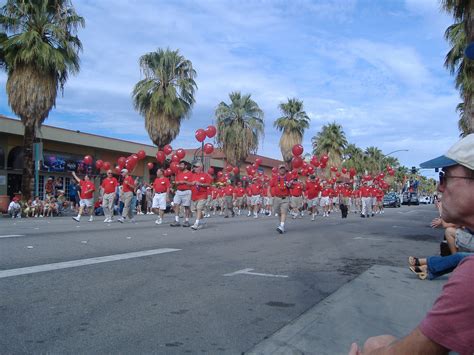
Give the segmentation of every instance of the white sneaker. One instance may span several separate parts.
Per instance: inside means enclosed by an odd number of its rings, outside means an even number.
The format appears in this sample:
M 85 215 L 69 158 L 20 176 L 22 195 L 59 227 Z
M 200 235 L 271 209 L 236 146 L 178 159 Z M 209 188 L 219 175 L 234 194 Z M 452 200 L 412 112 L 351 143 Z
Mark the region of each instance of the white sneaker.
M 315 216 L 316 215 L 312 214 L 311 221 L 315 221 Z
M 38 217 L 42 218 L 45 216 L 41 215 Z
M 155 223 L 155 224 L 159 225 L 162 224 L 162 219 L 160 218 L 156 220 Z
M 129 221 L 134 224 L 136 223 L 136 222 L 135 218 L 133 218 Z
M 105 223 L 109 223 L 110 221 L 110 219 L 109 218 L 105 218 L 103 222 Z
M 94 222 L 92 221 L 94 220 L 92 216 L 91 216 L 88 221 L 90 222 Z
M 202 226 L 200 225 L 193 224 L 190 228 L 194 230 L 197 230 L 202 228 Z
M 250 217 L 251 215 L 251 211 L 249 211 L 247 216 Z
M 72 217 L 72 219 L 76 221 L 76 222 L 80 222 L 80 217 Z
M 118 222 L 123 223 L 124 223 L 124 218 L 123 217 L 119 217 L 118 220 Z
M 281 234 L 283 234 L 285 231 L 284 227 L 280 226 L 279 226 L 275 229 Z
M 253 218 L 255 219 L 258 218 L 258 214 L 254 214 Z

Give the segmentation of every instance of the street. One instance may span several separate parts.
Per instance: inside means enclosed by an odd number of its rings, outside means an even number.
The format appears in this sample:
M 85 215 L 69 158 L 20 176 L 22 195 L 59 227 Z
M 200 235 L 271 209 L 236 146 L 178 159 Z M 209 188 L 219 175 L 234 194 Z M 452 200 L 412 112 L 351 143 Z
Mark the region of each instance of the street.
M 425 256 L 438 254 L 443 231 L 430 229 L 429 223 L 438 214 L 433 204 L 385 209 L 385 213 L 365 220 L 353 213 L 345 220 L 336 212 L 327 218 L 319 217 L 312 223 L 309 217 L 287 221 L 287 233 L 281 235 L 276 232 L 277 217 L 250 218 L 242 216 L 227 219 L 217 216 L 207 219 L 205 227 L 197 231 L 182 227 L 170 228 L 171 216 L 166 214 L 164 225 L 155 225 L 153 216 L 137 216 L 137 224 L 102 223 L 102 217 L 89 224 L 85 218 L 78 224 L 70 218 L 0 219 L 0 353 L 182 353 L 239 354 L 249 350 L 373 265 L 405 266 L 407 255 Z

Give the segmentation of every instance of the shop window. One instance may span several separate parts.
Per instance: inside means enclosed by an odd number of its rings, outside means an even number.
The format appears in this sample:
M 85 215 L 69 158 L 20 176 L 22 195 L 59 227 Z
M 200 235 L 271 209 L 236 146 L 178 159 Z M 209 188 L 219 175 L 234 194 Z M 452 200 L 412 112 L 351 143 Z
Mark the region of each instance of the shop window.
M 18 146 L 11 149 L 11 150 L 8 155 L 7 164 L 8 169 L 21 170 L 23 169 L 23 148 Z
M 5 152 L 3 148 L 4 147 L 0 147 L 0 169 L 6 168 L 5 167 Z

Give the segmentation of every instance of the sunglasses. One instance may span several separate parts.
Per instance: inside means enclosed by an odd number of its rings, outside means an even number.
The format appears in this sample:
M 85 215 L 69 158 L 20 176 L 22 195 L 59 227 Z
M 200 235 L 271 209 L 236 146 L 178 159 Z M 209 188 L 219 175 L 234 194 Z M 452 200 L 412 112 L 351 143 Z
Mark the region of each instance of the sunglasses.
M 442 171 L 440 172 L 439 173 L 439 183 L 440 185 L 444 185 L 449 177 L 449 179 L 456 178 L 461 179 L 474 180 L 474 177 L 463 176 L 459 176 L 447 175 L 446 172 Z

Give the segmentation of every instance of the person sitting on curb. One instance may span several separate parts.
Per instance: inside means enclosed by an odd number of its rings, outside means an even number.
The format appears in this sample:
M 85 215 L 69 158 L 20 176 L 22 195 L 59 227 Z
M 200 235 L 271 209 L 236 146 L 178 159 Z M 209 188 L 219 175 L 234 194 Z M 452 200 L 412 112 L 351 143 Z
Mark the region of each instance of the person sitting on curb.
M 370 338 L 366 341 L 362 351 L 356 343 L 351 344 L 349 355 L 366 354 L 448 354 L 449 350 L 462 354 L 474 354 L 474 287 L 474 256 L 467 256 L 458 265 L 446 284 L 432 308 L 418 326 L 408 335 L 400 340 L 390 335 L 384 335 Z M 450 148 L 445 155 L 421 164 L 421 168 L 443 168 L 440 178 L 438 190 L 443 193 L 443 199 L 441 215 L 442 219 L 447 222 L 474 228 L 474 193 L 474 134 L 469 134 Z
M 422 280 L 427 279 L 432 280 L 453 271 L 464 258 L 469 256 L 474 255 L 474 253 L 462 252 L 458 252 L 448 256 L 432 256 L 425 258 L 418 258 L 411 255 L 408 259 L 409 269 L 413 272 Z
M 12 219 L 17 218 L 21 218 L 21 207 L 18 201 L 19 201 L 18 197 L 14 197 L 10 203 L 8 207 L 8 213 Z

